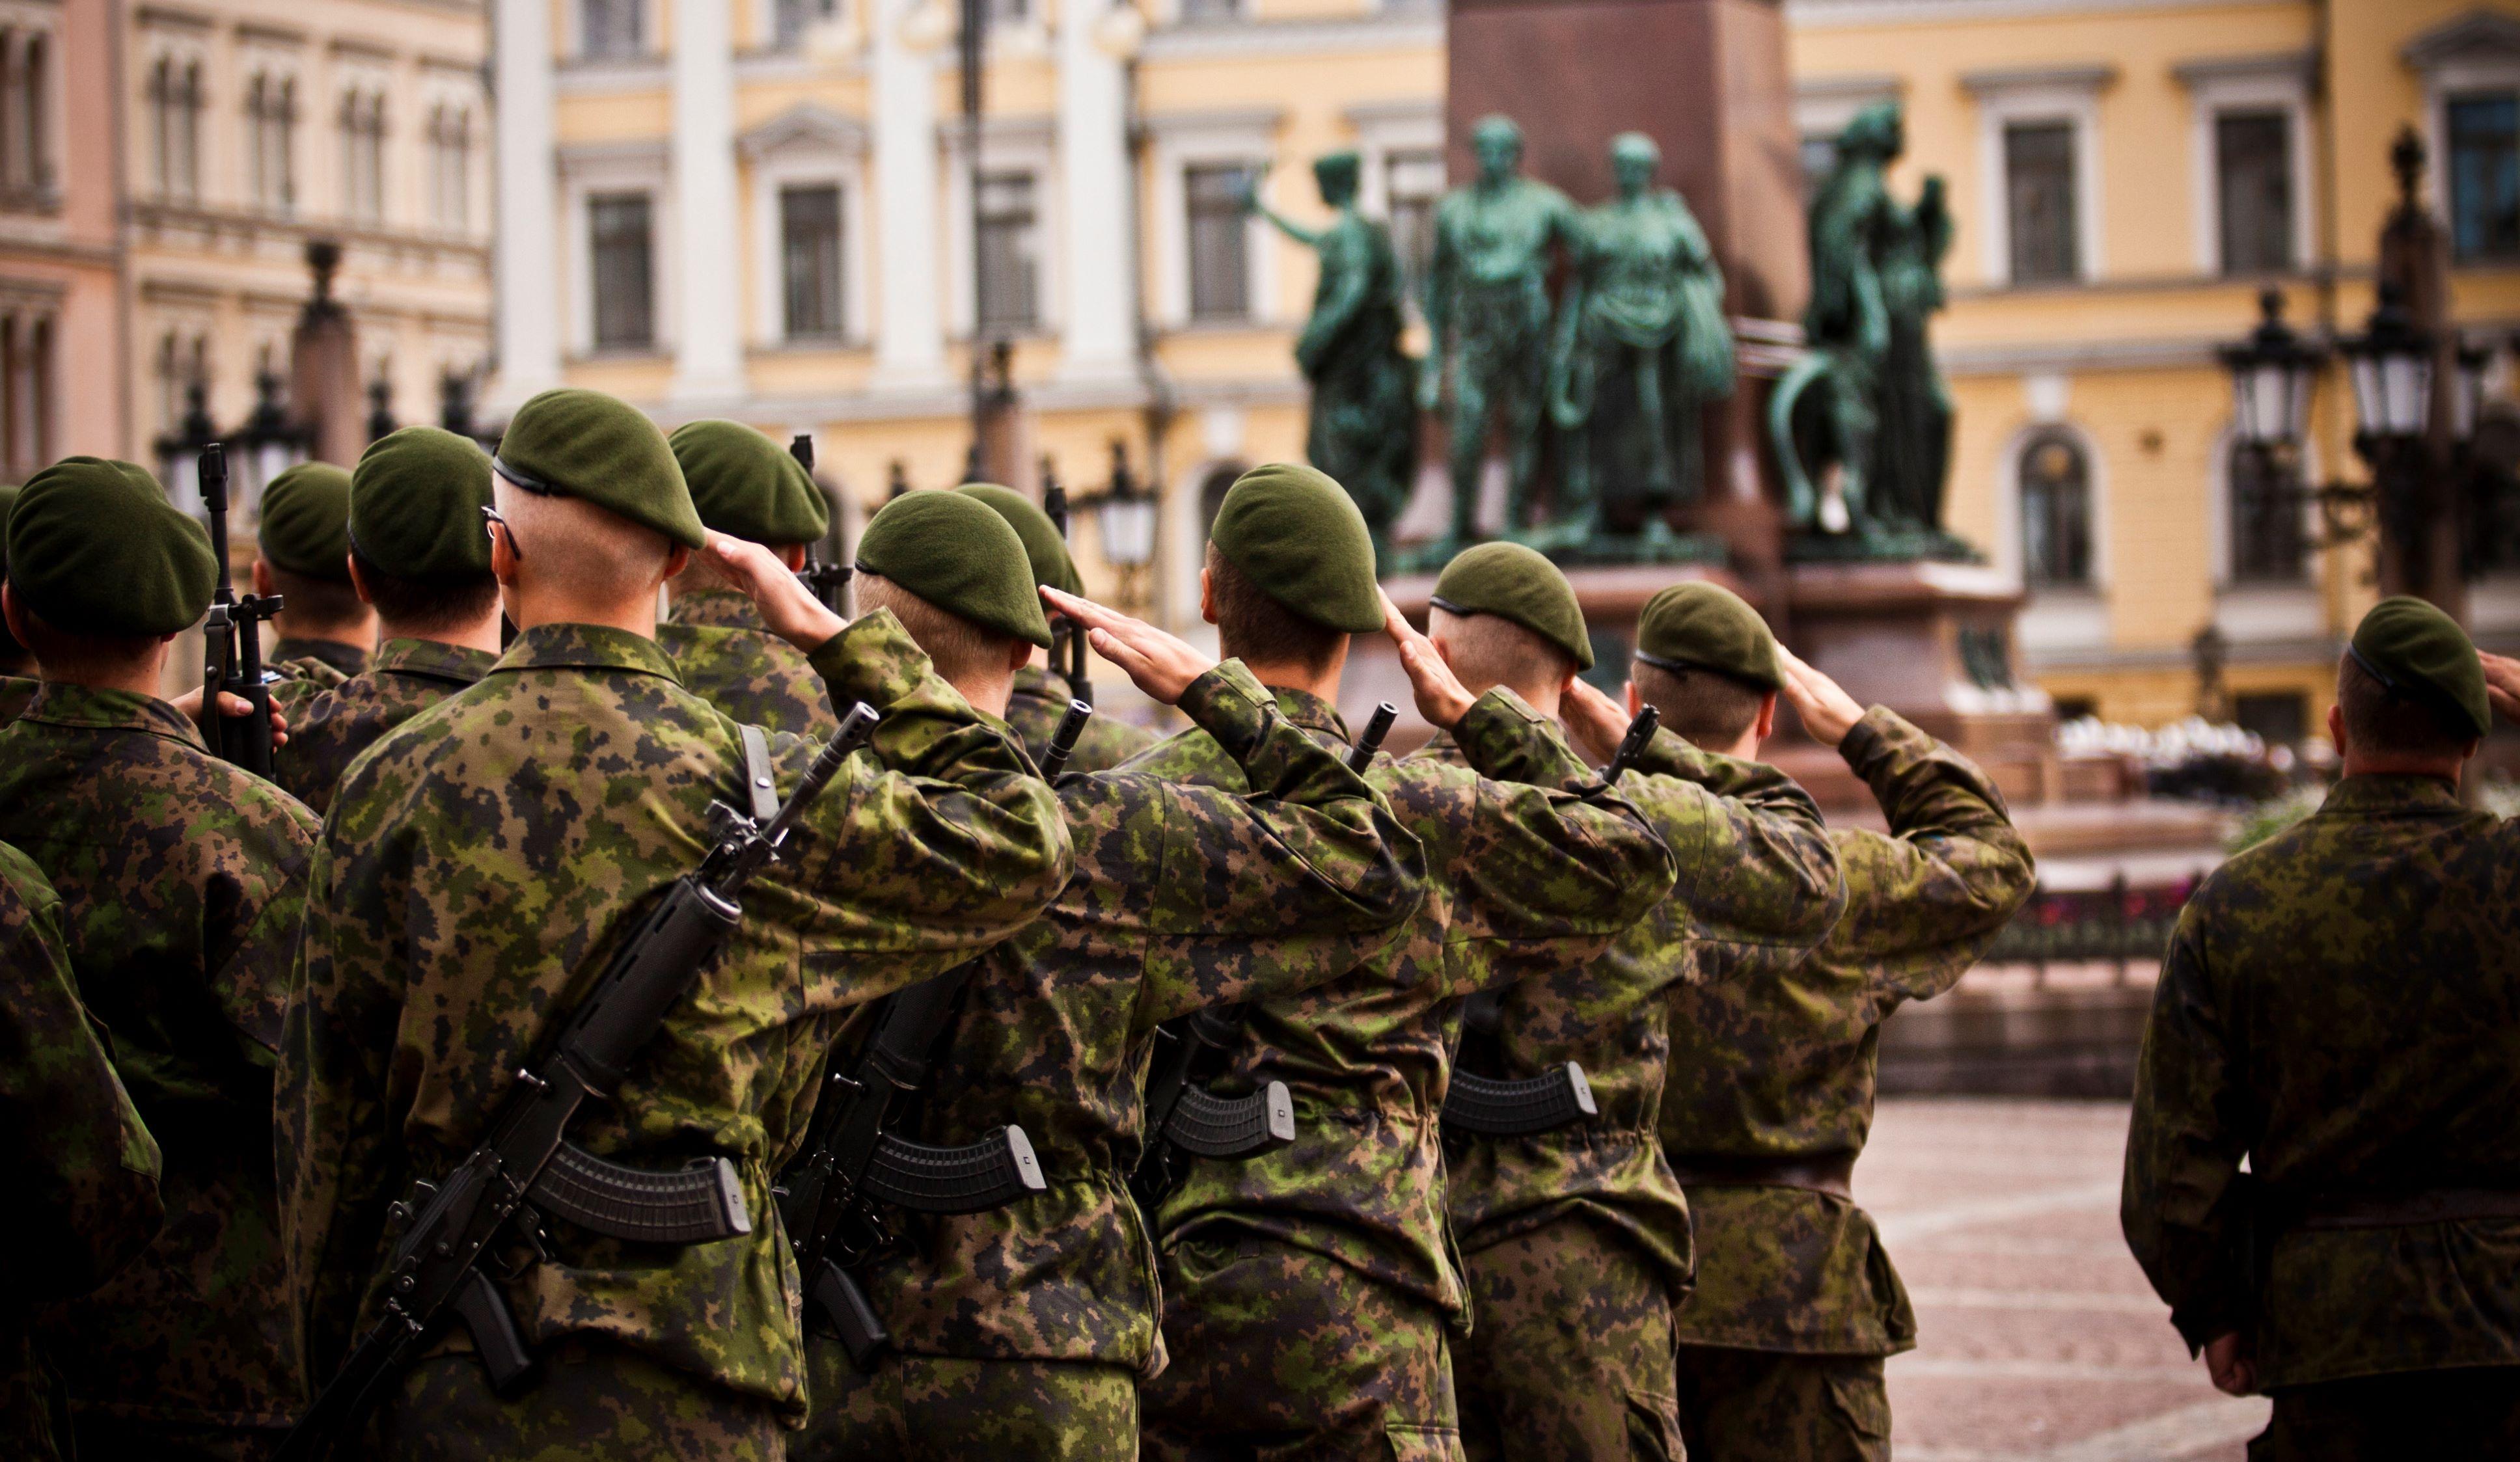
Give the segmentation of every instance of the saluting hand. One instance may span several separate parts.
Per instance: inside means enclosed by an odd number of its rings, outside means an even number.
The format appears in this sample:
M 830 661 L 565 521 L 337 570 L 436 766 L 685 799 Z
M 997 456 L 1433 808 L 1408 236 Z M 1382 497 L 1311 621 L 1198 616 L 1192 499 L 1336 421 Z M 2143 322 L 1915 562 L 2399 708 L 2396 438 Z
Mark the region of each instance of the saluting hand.
M 1146 622 L 1087 599 L 1042 586 L 1040 592 L 1050 608 L 1086 630 L 1092 649 L 1122 670 L 1148 697 L 1167 705 L 1176 704 L 1189 686 L 1219 663 L 1185 642 Z
M 710 530 L 704 552 L 720 572 L 754 603 L 769 630 L 799 648 L 810 652 L 846 628 L 848 622 L 833 612 L 782 561 L 764 546 Z
M 1415 630 L 1385 594 L 1381 596 L 1385 616 L 1384 631 L 1397 646 L 1402 664 L 1411 681 L 1416 705 L 1427 722 L 1444 731 L 1453 730 L 1477 699 L 1470 694 L 1427 637 Z
M 1559 716 L 1579 749 L 1592 763 L 1606 764 L 1625 735 L 1631 720 L 1621 704 L 1591 684 L 1578 677 L 1560 699 Z
M 1779 645 L 1776 651 L 1784 677 L 1781 695 L 1796 712 L 1807 731 L 1818 741 L 1833 749 L 1863 717 L 1865 708 L 1846 693 L 1838 684 Z
M 2520 660 L 2481 650 L 2479 656 L 2486 678 L 2488 697 L 2495 711 L 2506 721 L 2520 725 Z
M 210 729 L 202 712 L 203 689 L 195 687 L 174 698 L 170 703 L 208 734 Z M 242 696 L 222 691 L 219 696 L 219 711 L 222 716 L 232 719 L 245 717 L 250 713 L 251 703 Z M 270 710 L 274 747 L 285 745 L 289 739 L 286 731 L 289 724 L 279 704 L 274 701 Z

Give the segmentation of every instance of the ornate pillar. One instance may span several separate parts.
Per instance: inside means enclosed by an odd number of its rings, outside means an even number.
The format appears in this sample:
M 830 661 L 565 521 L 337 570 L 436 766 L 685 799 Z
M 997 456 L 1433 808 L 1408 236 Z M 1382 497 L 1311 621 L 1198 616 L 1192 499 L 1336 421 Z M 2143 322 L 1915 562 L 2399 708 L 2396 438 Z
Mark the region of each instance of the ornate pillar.
M 675 190 L 674 221 L 677 266 L 675 371 L 669 394 L 675 402 L 732 401 L 745 392 L 734 143 L 735 117 L 729 4 L 692 3 L 674 6 L 671 56 L 672 101 L 671 163 Z
M 494 234 L 496 367 L 486 405 L 496 421 L 531 395 L 561 381 L 561 352 L 557 304 L 562 278 L 557 244 L 558 189 L 555 171 L 552 35 L 549 0 L 494 0 L 496 217 Z
M 939 279 L 939 155 L 937 122 L 937 80 L 932 57 L 904 45 L 901 24 L 917 0 L 878 0 L 873 15 L 873 111 L 880 121 L 874 129 L 874 180 L 878 227 L 874 288 L 868 291 L 876 302 L 876 377 L 878 388 L 932 389 L 948 385 Z

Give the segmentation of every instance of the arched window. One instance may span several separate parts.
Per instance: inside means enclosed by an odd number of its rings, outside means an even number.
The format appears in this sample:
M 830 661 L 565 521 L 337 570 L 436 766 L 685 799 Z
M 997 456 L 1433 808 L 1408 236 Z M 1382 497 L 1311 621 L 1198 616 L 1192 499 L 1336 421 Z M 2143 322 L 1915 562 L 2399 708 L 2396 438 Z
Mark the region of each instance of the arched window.
M 2236 440 L 2230 445 L 2228 465 L 2228 579 L 2234 584 L 2293 584 L 2303 579 L 2307 545 L 2297 470 L 2271 454 Z
M 2038 432 L 2019 449 L 2018 471 L 2024 583 L 2036 587 L 2084 587 L 2091 583 L 2092 531 L 2089 462 L 2081 443 L 2061 430 Z

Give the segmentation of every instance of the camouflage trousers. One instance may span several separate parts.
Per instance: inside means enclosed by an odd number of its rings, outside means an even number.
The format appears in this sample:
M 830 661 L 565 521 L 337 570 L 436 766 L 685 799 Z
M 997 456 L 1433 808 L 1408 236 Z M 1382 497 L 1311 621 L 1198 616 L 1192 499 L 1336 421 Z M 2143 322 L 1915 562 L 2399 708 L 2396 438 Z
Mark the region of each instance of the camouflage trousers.
M 835 1339 L 809 1335 L 808 1355 L 812 1408 L 806 1432 L 789 1442 L 790 1462 L 1132 1462 L 1138 1451 L 1137 1377 L 1124 1366 L 1088 1362 L 962 1359 L 895 1353 L 884 1358 L 871 1375 L 856 1370 Z
M 2281 1389 L 2272 1392 L 2273 1409 L 2269 1428 L 2248 1444 L 2248 1462 L 2324 1462 L 2382 1457 L 2469 1458 L 2520 1458 L 2520 1367 L 2481 1367 L 2396 1373 Z
M 1661 1273 L 1635 1245 L 1601 1222 L 1571 1215 L 1466 1254 L 1473 1326 L 1459 1364 L 1462 1439 L 1469 1462 L 1518 1462 L 1527 1457 L 1577 1462 L 1667 1462 L 1682 1455 L 1674 1373 L 1674 1336 L 1670 1300 Z
M 1462 1462 L 1445 1315 L 1432 1307 L 1371 1281 L 1344 1264 L 1251 1234 L 1230 1237 L 1193 1237 L 1170 1246 L 1163 1260 L 1164 1334 L 1170 1366 L 1145 1387 L 1144 1455 L 1153 1462 Z
M 1837 1354 L 1801 1354 L 1682 1345 L 1678 1350 L 1676 1377 L 1682 1434 L 1690 1456 L 1715 1462 L 1884 1462 L 1890 1457 L 1890 1420 L 1881 1356 Z
M 76 1410 L 71 1435 L 79 1462 L 128 1458 L 161 1462 L 265 1462 L 277 1449 L 287 1434 L 283 1429 L 255 1427 L 226 1427 L 132 1420 L 89 1410 Z
M 469 1353 L 446 1353 L 420 1361 L 373 1421 L 364 1458 L 410 1462 L 665 1462 L 703 1457 L 713 1462 L 780 1462 L 788 1442 L 780 1412 L 768 1403 L 725 1391 L 688 1373 L 669 1369 L 623 1348 L 589 1339 L 572 1339 L 549 1348 L 533 1385 L 513 1401 L 497 1398 L 478 1360 Z
M 68 1451 L 70 1429 L 67 1395 L 29 1334 L 30 1321 L 14 1307 L 0 1302 L 0 1456 L 49 1462 Z

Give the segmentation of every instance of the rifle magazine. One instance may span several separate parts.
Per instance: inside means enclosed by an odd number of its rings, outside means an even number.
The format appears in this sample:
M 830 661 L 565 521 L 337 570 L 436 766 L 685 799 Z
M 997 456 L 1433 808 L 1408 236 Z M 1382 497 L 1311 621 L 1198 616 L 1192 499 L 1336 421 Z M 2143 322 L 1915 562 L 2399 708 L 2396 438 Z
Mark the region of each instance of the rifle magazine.
M 1196 1156 L 1240 1161 L 1289 1145 L 1297 1135 L 1290 1095 L 1283 1082 L 1271 1081 L 1259 1090 L 1239 1098 L 1220 1098 L 1193 1085 L 1184 1087 L 1162 1133 L 1167 1141 Z
M 943 1214 L 974 1213 L 1000 1207 L 1047 1186 L 1037 1157 L 1022 1128 L 1010 1125 L 973 1143 L 949 1148 L 912 1142 L 887 1132 L 881 1137 L 860 1187 L 866 1195 L 918 1213 Z

